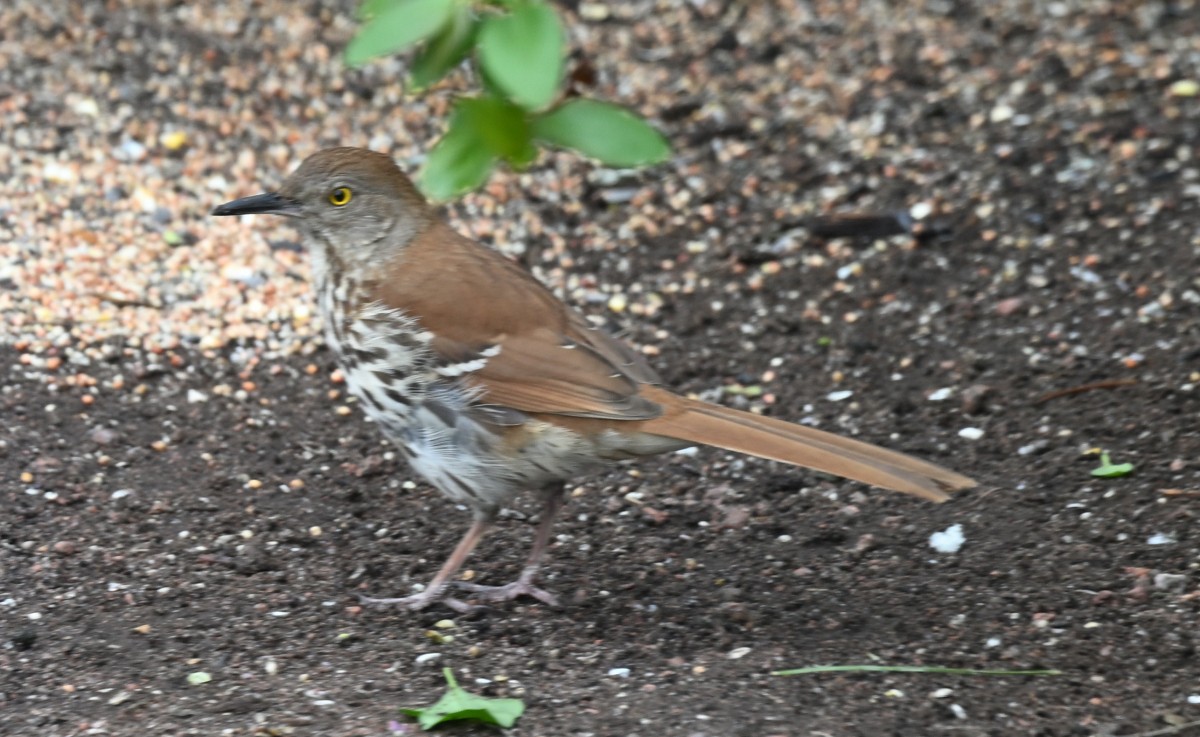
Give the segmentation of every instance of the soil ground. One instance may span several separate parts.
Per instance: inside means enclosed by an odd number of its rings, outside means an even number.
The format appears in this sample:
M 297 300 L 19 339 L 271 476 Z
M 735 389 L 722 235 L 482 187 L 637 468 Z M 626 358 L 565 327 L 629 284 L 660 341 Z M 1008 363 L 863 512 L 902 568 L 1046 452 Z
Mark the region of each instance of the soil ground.
M 678 156 L 660 171 L 605 179 L 569 156 L 526 176 L 504 174 L 488 192 L 450 209 L 457 222 L 541 222 L 524 234 L 524 259 L 574 303 L 647 349 L 669 386 L 905 450 L 973 475 L 982 485 L 940 506 L 709 449 L 601 471 L 576 482 L 543 581 L 565 604 L 562 608 L 521 601 L 474 615 L 360 609 L 354 594 L 399 595 L 429 578 L 469 519 L 408 471 L 330 379 L 333 358 L 315 342 L 290 353 L 253 340 L 148 350 L 127 334 L 97 339 L 114 349 L 85 367 L 46 361 L 70 352 L 18 336 L 9 300 L 10 344 L 0 355 L 0 733 L 8 735 L 388 735 L 408 731 L 396 709 L 434 701 L 447 665 L 471 691 L 524 698 L 529 708 L 511 735 L 850 736 L 1183 734 L 1200 722 L 1198 507 L 1200 495 L 1200 101 L 1184 82 L 1200 80 L 1200 11 L 1194 3 L 1113 2 L 848 4 L 628 3 L 580 26 L 602 82 L 587 94 L 623 99 L 662 125 Z M 9 270 L 34 257 L 70 260 L 20 229 L 20 208 L 41 206 L 21 176 L 87 146 L 120 146 L 119 127 L 89 139 L 84 126 L 38 127 L 75 93 L 53 84 L 70 67 L 116 88 L 185 85 L 199 107 L 237 98 L 284 129 L 290 110 L 306 151 L 340 136 L 364 145 L 369 131 L 311 116 L 278 86 L 301 74 L 332 90 L 325 107 L 387 113 L 392 103 L 368 92 L 382 71 L 346 71 L 331 61 L 353 28 L 350 8 L 311 11 L 302 50 L 261 61 L 261 48 L 287 48 L 287 13 L 272 4 L 247 4 L 231 27 L 173 4 L 112 3 L 101 13 L 18 5 L 0 33 L 5 100 L 39 84 L 24 125 L 52 140 L 4 132 L 6 230 Z M 532 532 L 530 507 L 507 515 L 469 564 L 476 581 L 503 582 L 518 572 Z M 264 159 L 225 193 L 178 188 L 186 208 L 170 216 L 204 248 L 211 205 L 275 184 L 300 154 L 281 167 Z M 778 677 L 772 671 L 811 664 L 866 664 L 1060 670 L 1041 678 L 876 673 Z M 826 239 L 811 215 L 918 210 L 920 233 Z M 218 227 L 276 240 L 278 263 L 289 263 L 291 231 L 262 220 Z M 248 122 L 197 158 L 273 145 Z M 1093 478 L 1098 447 L 1136 470 L 1121 478 Z M 142 108 L 189 131 L 200 124 L 152 95 Z M 960 524 L 966 541 L 956 554 L 934 551 L 929 536 Z M 129 44 L 124 62 L 94 62 L 101 44 Z M 244 283 L 228 309 L 253 300 L 264 285 Z M 49 183 L 40 191 L 63 202 L 55 227 L 74 205 Z M 162 64 L 168 46 L 198 66 Z M 437 135 L 431 120 L 412 135 L 424 146 Z M 1107 388 L 1045 396 L 1101 381 Z M 303 279 L 283 266 L 269 280 Z M 29 284 L 0 280 L 11 297 Z M 102 215 L 80 215 L 104 234 Z

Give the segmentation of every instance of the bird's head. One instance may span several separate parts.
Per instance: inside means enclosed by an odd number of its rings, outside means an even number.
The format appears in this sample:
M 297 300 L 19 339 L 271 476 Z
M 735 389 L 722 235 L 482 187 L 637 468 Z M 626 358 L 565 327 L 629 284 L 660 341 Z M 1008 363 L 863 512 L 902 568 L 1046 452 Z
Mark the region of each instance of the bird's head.
M 278 190 L 239 199 L 218 206 L 211 214 L 219 216 L 272 214 L 296 218 L 301 226 L 329 256 L 351 270 L 367 269 L 392 257 L 433 221 L 431 206 L 389 156 L 363 149 L 343 147 L 323 150 L 309 157 L 283 183 Z

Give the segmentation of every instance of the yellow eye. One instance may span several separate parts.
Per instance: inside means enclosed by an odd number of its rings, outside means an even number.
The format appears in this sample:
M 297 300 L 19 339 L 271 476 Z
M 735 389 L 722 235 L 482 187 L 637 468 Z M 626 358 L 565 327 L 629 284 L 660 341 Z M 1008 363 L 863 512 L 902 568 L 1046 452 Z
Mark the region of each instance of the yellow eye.
M 335 189 L 330 192 L 328 199 L 331 204 L 338 207 L 343 206 L 349 203 L 352 197 L 351 190 L 347 187 L 342 186 Z

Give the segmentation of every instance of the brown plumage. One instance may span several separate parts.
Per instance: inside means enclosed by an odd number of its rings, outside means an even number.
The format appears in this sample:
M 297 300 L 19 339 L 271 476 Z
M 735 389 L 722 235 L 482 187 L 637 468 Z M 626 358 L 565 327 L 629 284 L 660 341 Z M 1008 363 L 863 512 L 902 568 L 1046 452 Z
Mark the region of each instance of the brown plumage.
M 546 506 L 528 565 L 519 580 L 504 587 L 469 587 L 485 598 L 508 598 L 523 594 L 554 601 L 532 582 L 561 499 L 561 481 L 597 461 L 635 457 L 703 444 L 814 469 L 935 501 L 976 484 L 965 476 L 903 454 L 802 426 L 681 397 L 666 390 L 641 355 L 611 336 L 592 327 L 529 274 L 504 256 L 456 233 L 440 219 L 388 157 L 358 149 L 332 149 L 312 156 L 274 193 L 246 198 L 216 208 L 214 215 L 272 213 L 298 217 L 313 251 L 315 279 L 329 344 L 338 355 L 349 385 L 388 436 L 395 440 L 412 465 L 444 493 L 474 509 L 475 523 L 427 589 L 411 597 L 368 601 L 422 607 L 440 599 L 459 609 L 468 605 L 442 596 L 445 588 L 503 504 L 522 489 L 541 491 Z

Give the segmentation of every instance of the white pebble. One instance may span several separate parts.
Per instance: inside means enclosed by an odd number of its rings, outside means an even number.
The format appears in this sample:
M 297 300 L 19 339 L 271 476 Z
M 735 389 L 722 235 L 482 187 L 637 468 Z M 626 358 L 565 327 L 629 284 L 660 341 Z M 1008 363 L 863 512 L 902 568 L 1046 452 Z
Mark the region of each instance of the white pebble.
M 732 660 L 741 659 L 752 651 L 750 647 L 739 647 L 731 651 L 727 654 L 727 658 Z
M 208 399 L 208 395 L 200 391 L 193 389 L 189 389 L 187 393 L 187 399 L 188 403 L 192 404 L 206 402 Z
M 1156 533 L 1147 539 L 1147 544 L 1152 545 L 1163 545 L 1172 544 L 1176 542 L 1175 538 L 1172 535 L 1163 533 Z
M 616 667 L 610 669 L 606 674 L 611 677 L 628 678 L 631 672 L 630 668 L 620 667 Z
M 947 688 L 940 688 L 931 693 L 931 698 L 939 699 L 946 698 L 953 694 L 953 689 Z
M 950 398 L 953 393 L 953 388 L 946 387 L 937 390 L 931 393 L 928 398 L 929 401 L 944 401 Z
M 929 544 L 937 551 L 943 553 L 955 553 L 960 550 L 965 541 L 962 524 L 953 524 L 945 530 L 931 534 L 929 540 Z
M 50 182 L 60 184 L 66 184 L 73 183 L 77 177 L 75 171 L 59 162 L 52 161 L 43 166 L 43 178 Z
M 441 658 L 442 654 L 437 652 L 433 652 L 429 653 L 425 653 L 418 656 L 415 659 L 416 664 L 421 665 L 433 662 Z
M 964 708 L 960 704 L 955 703 L 950 705 L 950 709 L 957 719 L 963 720 L 967 719 L 967 714 Z
M 830 392 L 827 396 L 828 401 L 835 402 L 839 402 L 849 398 L 853 395 L 853 391 L 847 390 Z
M 967 427 L 960 430 L 958 433 L 959 437 L 969 440 L 979 440 L 984 436 L 984 432 L 982 429 L 974 427 Z
M 1187 576 L 1184 574 L 1176 574 L 1163 572 L 1155 575 L 1153 580 L 1156 589 L 1165 590 L 1181 590 L 1187 587 Z
M 932 214 L 933 210 L 933 205 L 927 201 L 922 201 L 914 204 L 909 210 L 909 215 L 915 220 L 922 220 Z

